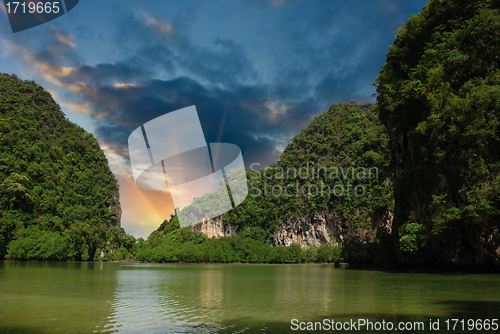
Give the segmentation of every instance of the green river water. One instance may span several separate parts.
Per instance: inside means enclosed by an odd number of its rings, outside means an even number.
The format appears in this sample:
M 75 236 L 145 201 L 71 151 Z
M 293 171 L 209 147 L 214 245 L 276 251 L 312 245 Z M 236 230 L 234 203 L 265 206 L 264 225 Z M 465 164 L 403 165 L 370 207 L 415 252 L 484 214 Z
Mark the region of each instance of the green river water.
M 458 333 L 461 325 L 447 331 L 445 320 L 454 318 L 465 321 L 465 330 L 469 319 L 500 319 L 500 275 L 456 275 L 396 273 L 336 268 L 328 264 L 277 265 L 225 264 L 77 263 L 0 262 L 0 333 L 247 333 L 340 332 L 323 327 L 314 331 L 292 330 L 302 323 L 302 328 L 307 328 L 307 322 L 347 322 L 365 319 L 373 323 L 392 322 L 394 330 L 351 328 L 350 333 L 392 333 L 403 332 L 394 328 L 400 323 L 424 322 L 424 330 L 405 330 L 406 333 L 435 333 L 439 331 L 430 329 L 429 321 L 439 320 L 440 332 Z M 500 332 L 490 327 L 489 333 Z M 468 334 L 477 330 L 466 330 Z M 294 326 L 291 319 L 297 319 Z

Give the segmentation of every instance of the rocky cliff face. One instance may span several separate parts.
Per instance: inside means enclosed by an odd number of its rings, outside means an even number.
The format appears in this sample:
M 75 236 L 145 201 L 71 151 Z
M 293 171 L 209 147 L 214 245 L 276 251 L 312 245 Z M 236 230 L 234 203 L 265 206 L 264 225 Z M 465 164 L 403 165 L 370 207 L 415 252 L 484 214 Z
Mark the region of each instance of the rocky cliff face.
M 219 216 L 218 218 L 205 220 L 201 223 L 193 225 L 193 230 L 197 232 L 202 233 L 209 238 L 215 237 L 216 238 L 233 235 L 237 234 L 237 228 L 234 226 L 228 224 L 224 225 L 221 218 Z
M 327 212 L 317 212 L 289 219 L 278 226 L 269 242 L 273 246 L 281 245 L 289 246 L 293 243 L 299 244 L 302 248 L 312 245 L 318 246 L 326 244 L 341 245 L 345 242 L 352 241 L 356 241 L 365 244 L 374 242 L 377 228 L 382 227 L 386 228 L 391 232 L 393 215 L 389 213 L 388 217 L 379 220 L 372 224 L 375 228 L 371 229 L 353 228 L 349 219 L 341 219 L 333 213 Z M 217 238 L 237 234 L 238 230 L 235 226 L 224 224 L 220 218 L 213 219 L 209 219 L 199 224 L 193 225 L 193 230 L 204 234 L 209 238 L 215 237 Z
M 384 227 L 390 230 L 392 226 L 392 212 L 387 219 L 381 219 L 375 223 L 373 229 L 354 228 L 349 219 L 342 219 L 333 213 L 327 212 L 317 212 L 313 214 L 308 214 L 287 220 L 277 227 L 270 242 L 273 246 L 278 245 L 290 246 L 293 242 L 305 247 L 312 245 L 319 246 L 325 244 L 341 245 L 346 242 L 353 241 L 364 243 L 371 243 L 375 241 L 376 231 L 377 227 Z

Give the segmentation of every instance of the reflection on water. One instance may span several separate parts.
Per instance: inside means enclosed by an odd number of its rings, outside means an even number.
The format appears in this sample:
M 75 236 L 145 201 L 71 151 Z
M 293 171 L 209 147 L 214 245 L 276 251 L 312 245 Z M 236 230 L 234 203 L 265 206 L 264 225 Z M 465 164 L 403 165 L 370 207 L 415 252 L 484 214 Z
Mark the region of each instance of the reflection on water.
M 223 297 L 223 289 L 222 270 L 204 270 L 201 276 L 200 288 L 199 292 L 200 300 L 200 306 L 205 309 L 216 309 L 220 308 Z M 231 291 L 228 291 L 229 296 L 230 295 Z
M 191 278 L 185 273 L 172 270 L 162 270 L 161 265 L 142 266 L 130 265 L 116 270 L 117 284 L 113 305 L 113 311 L 109 317 L 109 328 L 119 332 L 127 333 L 172 332 L 183 332 L 196 311 L 196 308 L 185 303 L 181 295 L 184 288 L 182 282 L 190 283 Z
M 497 318 L 500 313 L 500 277 L 496 275 L 442 275 L 393 273 L 339 269 L 325 264 L 291 265 L 227 265 L 209 264 L 191 265 L 124 263 L 20 263 L 0 262 L 0 333 L 244 333 L 290 333 L 291 320 L 308 321 L 321 321 L 326 318 L 338 321 L 365 319 L 372 321 L 425 321 L 440 318 L 478 319 Z

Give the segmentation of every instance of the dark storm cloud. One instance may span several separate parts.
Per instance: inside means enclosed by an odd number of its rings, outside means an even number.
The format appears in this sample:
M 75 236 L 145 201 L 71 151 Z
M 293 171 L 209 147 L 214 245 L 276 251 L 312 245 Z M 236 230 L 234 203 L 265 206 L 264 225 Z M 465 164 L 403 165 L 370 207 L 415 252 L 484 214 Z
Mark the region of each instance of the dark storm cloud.
M 331 103 L 346 101 L 352 98 L 365 102 L 374 101 L 372 85 L 393 39 L 392 30 L 398 27 L 411 11 L 408 4 L 389 0 L 380 0 L 376 2 L 355 1 L 351 3 L 335 1 L 324 3 L 321 9 L 306 2 L 294 1 L 271 1 L 259 3 L 246 2 L 241 4 L 241 24 L 245 25 L 246 13 L 259 10 L 259 26 L 251 43 L 229 38 L 213 37 L 201 43 L 191 34 L 187 23 L 197 19 L 197 10 L 187 10 L 176 15 L 172 22 L 159 19 L 154 14 L 138 11 L 118 21 L 115 33 L 109 39 L 111 44 L 120 45 L 120 56 L 113 62 L 84 66 L 68 35 L 56 29 L 44 49 L 33 56 L 41 63 L 54 64 L 68 63 L 72 70 L 58 70 L 65 75 L 56 75 L 60 86 L 70 88 L 66 97 L 76 103 L 90 105 L 90 114 L 98 123 L 95 136 L 127 159 L 127 143 L 129 134 L 138 126 L 163 114 L 192 105 L 197 108 L 207 142 L 227 142 L 237 144 L 242 150 L 246 164 L 258 162 L 265 166 L 276 160 L 282 150 L 294 135 L 307 125 L 313 117 L 326 110 Z
M 264 165 L 276 160 L 278 153 L 276 146 L 282 146 L 282 142 L 289 138 L 309 122 L 312 115 L 316 112 L 308 102 L 287 107 L 276 103 L 271 91 L 265 87 L 253 86 L 239 86 L 232 90 L 207 87 L 189 78 L 184 77 L 166 81 L 154 80 L 143 82 L 141 87 L 120 88 L 108 87 L 89 91 L 88 100 L 100 106 L 98 112 L 106 112 L 105 121 L 97 130 L 96 136 L 112 147 L 119 149 L 126 146 L 129 134 L 138 126 L 165 113 L 192 105 L 196 106 L 207 142 L 227 142 L 237 144 L 242 150 L 247 161 L 260 162 Z M 118 124 L 122 129 L 117 131 Z
M 95 87 L 103 87 L 110 86 L 117 82 L 126 82 L 142 80 L 146 79 L 151 74 L 148 70 L 125 63 L 120 62 L 113 64 L 99 64 L 95 66 L 83 65 L 77 68 L 77 70 L 72 75 L 70 79 L 77 79 Z
M 351 6 L 337 2 L 325 11 L 318 11 L 310 7 L 301 10 L 302 5 L 282 14 L 281 27 L 275 33 L 285 58 L 277 55 L 274 66 L 275 76 L 271 82 L 259 81 L 259 77 L 243 46 L 230 39 L 213 38 L 211 47 L 203 47 L 196 45 L 176 27 L 163 22 L 164 29 L 156 29 L 161 22 L 147 14 L 130 17 L 122 24 L 116 37 L 117 42 L 136 43 L 139 47 L 129 59 L 127 66 L 99 65 L 88 80 L 98 87 L 87 98 L 98 105 L 100 114 L 104 111 L 109 125 L 103 124 L 96 134 L 110 144 L 125 147 L 127 140 L 127 131 L 120 131 L 118 136 L 113 130 L 119 124 L 131 131 L 137 126 L 165 113 L 195 104 L 208 142 L 222 141 L 235 143 L 241 147 L 247 161 L 259 161 L 265 165 L 275 160 L 288 140 L 329 104 L 354 98 L 365 101 L 373 101 L 373 83 L 388 45 L 382 42 L 391 40 L 372 27 L 376 23 L 361 25 L 377 19 L 371 14 L 377 9 L 383 17 L 377 18 L 384 22 L 398 5 L 389 1 L 362 6 L 354 13 Z M 141 80 L 140 71 L 146 63 L 152 69 L 177 78 L 169 80 Z M 111 80 L 139 82 L 140 87 L 118 88 L 104 85 Z M 147 35 L 148 43 L 143 43 Z
M 279 57 L 271 67 L 280 75 L 276 77 L 276 85 L 286 85 L 289 89 L 294 82 L 295 88 L 302 91 L 302 96 L 309 87 L 321 110 L 326 109 L 330 103 L 345 101 L 352 98 L 365 102 L 374 102 L 372 95 L 374 91 L 373 83 L 384 61 L 385 55 L 394 38 L 394 32 L 408 17 L 410 13 L 418 13 L 426 1 L 396 1 L 390 0 L 366 1 L 357 0 L 348 2 L 340 1 L 321 2 L 321 6 L 314 6 L 309 2 L 286 1 L 276 10 L 279 24 L 272 26 L 273 32 L 271 39 L 275 50 L 282 50 L 286 57 Z
M 243 46 L 230 39 L 212 37 L 208 46 L 198 46 L 176 26 L 172 26 L 166 22 L 162 22 L 150 14 L 143 12 L 136 15 L 132 15 L 119 24 L 115 34 L 114 43 L 121 45 L 133 45 L 133 50 L 127 60 L 141 67 L 148 67 L 156 72 L 164 72 L 170 75 L 188 76 L 197 80 L 212 84 L 230 86 L 243 81 L 254 80 L 257 76 L 256 71 L 252 63 L 247 57 Z M 168 33 L 160 31 L 155 27 L 159 25 L 168 25 L 173 30 Z M 147 23 L 153 20 L 155 24 Z
M 276 160 L 280 151 L 291 137 L 303 128 L 319 110 L 314 100 L 308 96 L 301 96 L 301 83 L 295 80 L 285 84 L 274 85 L 258 82 L 256 73 L 242 46 L 230 39 L 213 38 L 212 48 L 195 46 L 189 39 L 178 32 L 158 35 L 155 44 L 140 45 L 146 34 L 152 34 L 145 22 L 135 17 L 129 20 L 138 29 L 121 29 L 117 41 L 127 37 L 128 44 L 133 39 L 139 44 L 134 53 L 114 64 L 101 64 L 94 66 L 83 65 L 75 68 L 60 81 L 69 84 L 76 82 L 84 83 L 77 92 L 79 102 L 91 103 L 92 116 L 100 121 L 95 135 L 117 152 L 126 152 L 128 136 L 137 126 L 166 113 L 194 104 L 197 108 L 207 142 L 226 142 L 238 144 L 248 162 L 260 162 L 264 166 Z M 150 79 L 155 73 L 161 73 L 165 76 L 174 78 L 166 80 Z

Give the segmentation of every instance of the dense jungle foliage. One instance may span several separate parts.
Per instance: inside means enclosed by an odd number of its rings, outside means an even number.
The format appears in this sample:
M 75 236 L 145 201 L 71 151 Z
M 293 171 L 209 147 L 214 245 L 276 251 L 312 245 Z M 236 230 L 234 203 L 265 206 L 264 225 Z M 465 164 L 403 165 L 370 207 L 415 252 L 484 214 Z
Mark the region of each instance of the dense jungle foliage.
M 389 165 L 390 153 L 386 131 L 374 112 L 370 111 L 373 105 L 351 102 L 333 104 L 328 111 L 318 116 L 300 133 L 291 142 L 284 151 L 279 161 L 264 170 L 259 170 L 257 165 L 246 170 L 250 194 L 243 203 L 222 216 L 224 223 L 228 223 L 243 229 L 247 227 L 259 227 L 271 233 L 275 227 L 287 218 L 321 210 L 328 210 L 360 227 L 371 228 L 370 223 L 373 218 L 385 216 L 392 205 L 391 185 L 389 177 Z M 222 201 L 223 197 L 219 191 L 204 196 L 202 200 L 197 198 L 193 204 L 180 211 L 196 212 L 196 216 L 203 216 L 204 212 L 209 212 L 210 207 L 218 205 L 217 201 Z
M 263 170 L 254 170 L 247 171 L 250 193 L 245 202 L 231 211 L 223 215 L 223 221 L 243 228 L 247 226 L 258 226 L 270 232 L 286 219 L 309 212 L 324 211 L 334 212 L 340 218 L 350 223 L 353 228 L 373 228 L 372 223 L 376 218 L 385 216 L 392 206 L 391 186 L 388 163 L 390 154 L 387 136 L 375 113 L 371 109 L 373 105 L 351 102 L 333 104 L 328 111 L 318 116 L 300 133 L 294 138 L 284 151 L 278 162 Z
M 159 262 L 334 262 L 341 259 L 342 247 L 363 247 L 367 242 L 361 235 L 374 235 L 371 259 L 380 263 L 394 261 L 411 267 L 449 269 L 463 268 L 500 269 L 500 0 L 430 0 L 419 15 L 414 15 L 399 29 L 377 80 L 377 105 L 363 104 L 351 101 L 332 105 L 327 112 L 318 116 L 287 146 L 278 162 L 263 170 L 254 165 L 246 171 L 250 193 L 243 203 L 222 216 L 222 222 L 238 228 L 238 235 L 211 240 L 187 227 L 181 229 L 176 215 L 167 220 L 145 240 L 128 236 L 118 227 L 119 213 L 116 181 L 108 169 L 106 160 L 95 139 L 67 120 L 52 99 L 40 86 L 5 75 L 1 75 L 0 98 L 0 257 L 19 259 L 102 259 L 120 259 L 126 257 Z M 336 217 L 347 237 L 330 245 L 301 249 L 299 245 L 272 247 L 268 241 L 277 227 L 288 220 L 319 212 L 328 212 Z M 186 214 L 204 215 L 208 203 L 216 206 L 222 191 L 206 201 L 197 200 L 187 209 Z M 395 217 L 391 227 L 386 224 L 392 211 Z
M 231 236 L 209 239 L 203 234 L 196 232 L 190 226 L 181 228 L 177 217 L 173 215 L 169 220 L 165 220 L 162 225 L 145 240 L 140 239 L 136 247 L 135 259 L 142 261 L 169 262 L 218 262 L 223 263 L 234 262 L 257 263 L 290 263 L 313 262 L 336 262 L 341 260 L 342 247 L 330 245 L 322 245 L 318 247 L 311 246 L 303 249 L 297 244 L 293 244 L 287 247 L 279 246 L 272 247 L 267 241 L 268 235 L 266 231 L 259 227 L 247 227 L 236 236 Z
M 118 185 L 108 166 L 107 161 L 96 139 L 90 134 L 68 120 L 48 92 L 32 81 L 24 81 L 14 76 L 0 74 L 0 258 L 30 260 L 73 260 L 118 259 L 128 255 L 135 239 L 118 226 L 121 212 L 118 200 Z
M 328 111 L 318 116 L 299 134 L 294 138 L 284 151 L 279 161 L 265 170 L 247 169 L 249 194 L 243 203 L 222 216 L 222 222 L 239 228 L 238 236 L 209 239 L 192 231 L 189 227 L 178 230 L 171 230 L 172 226 L 176 226 L 177 217 L 173 216 L 148 237 L 147 241 L 140 241 L 138 260 L 165 261 L 268 262 L 322 262 L 339 260 L 342 252 L 342 240 L 319 247 L 310 247 L 303 250 L 297 245 L 286 247 L 269 245 L 268 241 L 277 226 L 291 218 L 319 211 L 333 212 L 338 218 L 339 223 L 347 226 L 352 235 L 344 235 L 346 240 L 356 242 L 359 230 L 375 233 L 378 226 L 380 239 L 388 234 L 384 226 L 379 226 L 392 208 L 392 185 L 390 180 L 388 136 L 372 109 L 372 105 L 352 102 L 333 104 Z M 220 191 L 206 195 L 181 211 L 196 212 L 196 216 L 202 216 L 223 199 Z
M 399 250 L 398 255 L 401 262 L 428 267 L 500 267 L 500 66 L 500 0 L 433 0 L 428 2 L 419 15 L 414 15 L 400 28 L 387 56 L 387 61 L 376 81 L 378 95 L 376 109 L 382 122 L 386 125 L 391 140 L 396 176 L 394 184 L 395 208 L 395 240 Z

